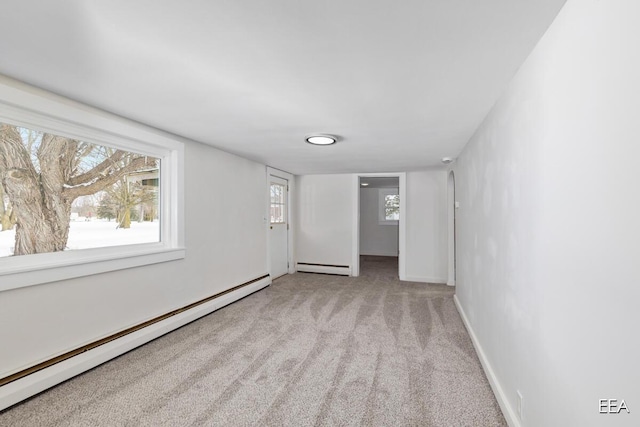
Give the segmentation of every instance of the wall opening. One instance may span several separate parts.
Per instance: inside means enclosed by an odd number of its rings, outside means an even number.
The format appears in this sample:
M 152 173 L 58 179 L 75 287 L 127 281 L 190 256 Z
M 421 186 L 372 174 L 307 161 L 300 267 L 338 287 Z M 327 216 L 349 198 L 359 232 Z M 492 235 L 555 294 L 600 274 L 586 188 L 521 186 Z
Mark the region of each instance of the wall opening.
M 389 188 L 398 188 L 397 193 L 390 194 L 384 193 L 384 199 L 387 203 L 386 210 L 381 210 L 379 215 L 377 207 L 375 212 L 378 216 L 378 225 L 387 224 L 382 227 L 392 227 L 391 223 L 397 226 L 397 256 L 398 276 L 400 280 L 406 280 L 405 262 L 406 222 L 406 173 L 370 173 L 354 174 L 353 189 L 353 209 L 352 262 L 351 275 L 356 277 L 360 274 L 361 236 L 361 188 L 373 186 L 373 179 L 386 180 L 394 180 L 393 185 L 388 184 Z M 380 192 L 385 192 L 388 188 L 376 190 L 376 206 L 379 206 Z M 368 183 L 368 186 L 362 186 L 361 183 Z M 397 187 L 392 187 L 397 183 Z
M 360 200 L 359 251 L 361 267 L 361 271 L 372 271 L 381 269 L 398 275 L 399 224 L 400 211 L 399 177 L 375 177 L 360 177 L 360 185 L 359 194 Z

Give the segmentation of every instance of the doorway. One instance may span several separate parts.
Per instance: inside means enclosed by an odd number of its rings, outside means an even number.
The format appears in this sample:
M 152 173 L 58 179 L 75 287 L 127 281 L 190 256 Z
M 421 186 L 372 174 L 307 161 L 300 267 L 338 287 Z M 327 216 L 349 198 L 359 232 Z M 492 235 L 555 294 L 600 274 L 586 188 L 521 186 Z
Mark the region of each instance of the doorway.
M 353 189 L 353 198 L 354 204 L 353 213 L 352 262 L 352 276 L 360 276 L 360 267 L 361 245 L 365 252 L 384 254 L 396 254 L 397 277 L 401 280 L 405 280 L 406 275 L 405 271 L 406 211 L 406 173 L 382 173 L 354 174 Z M 366 233 L 364 222 L 373 220 L 367 218 L 371 213 L 370 206 L 374 205 L 373 219 L 377 218 L 378 225 L 384 227 L 393 227 L 387 229 L 386 234 L 394 237 L 385 237 L 384 247 L 375 248 L 375 242 L 371 242 L 371 235 L 361 237 L 362 233 Z M 370 195 L 361 200 L 361 188 L 371 187 Z M 384 181 L 387 188 L 374 188 L 374 184 L 381 186 Z M 379 255 L 364 255 L 368 256 L 381 256 Z M 376 200 L 373 204 L 370 199 Z M 391 241 L 395 236 L 395 242 Z M 374 235 L 373 240 L 377 239 Z
M 289 273 L 291 263 L 290 259 L 291 223 L 291 191 L 292 175 L 284 172 L 269 168 L 267 176 L 268 188 L 268 240 L 270 273 L 272 280 Z
M 399 219 L 400 200 L 399 195 L 399 177 L 360 177 L 360 273 L 367 274 L 371 270 L 384 271 L 388 275 L 398 276 Z

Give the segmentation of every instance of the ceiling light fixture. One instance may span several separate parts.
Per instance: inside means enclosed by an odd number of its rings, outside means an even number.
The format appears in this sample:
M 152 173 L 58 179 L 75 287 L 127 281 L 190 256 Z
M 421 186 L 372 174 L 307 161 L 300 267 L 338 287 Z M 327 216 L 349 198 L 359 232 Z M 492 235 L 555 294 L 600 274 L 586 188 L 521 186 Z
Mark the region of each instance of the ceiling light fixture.
M 361 186 L 367 186 L 370 184 L 368 183 L 363 182 L 362 184 L 361 182 Z
M 449 164 L 453 162 L 454 160 L 453 158 L 449 157 L 443 157 L 441 160 L 442 163 L 445 164 Z
M 337 141 L 337 137 L 336 137 L 332 135 L 321 134 L 323 135 L 318 134 L 320 135 L 313 135 L 306 138 L 307 142 L 313 145 L 329 145 L 333 144 Z

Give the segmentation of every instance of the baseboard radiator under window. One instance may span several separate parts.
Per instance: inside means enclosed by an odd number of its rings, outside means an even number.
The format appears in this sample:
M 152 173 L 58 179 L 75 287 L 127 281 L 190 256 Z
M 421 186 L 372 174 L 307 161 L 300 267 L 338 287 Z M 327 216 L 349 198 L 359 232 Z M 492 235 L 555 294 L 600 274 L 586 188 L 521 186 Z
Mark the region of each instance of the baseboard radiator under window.
M 174 330 L 267 286 L 271 283 L 270 275 L 265 275 L 215 294 L 96 341 L 30 367 L 0 379 L 0 411 L 24 399 L 85 371 L 136 347 Z M 53 368 L 62 365 L 70 365 L 56 370 L 69 372 L 57 372 L 47 379 L 47 368 Z M 30 380 L 28 385 L 21 387 L 21 380 L 26 380 L 37 375 L 42 378 Z M 90 360 L 74 361 L 78 359 L 91 358 L 90 354 L 97 351 L 102 353 L 94 357 L 95 361 Z M 112 345 L 124 339 L 130 341 L 119 345 Z M 81 366 L 75 367 L 74 363 Z
M 334 265 L 326 264 L 310 263 L 298 262 L 296 265 L 296 271 L 299 272 L 317 273 L 338 275 L 349 276 L 351 275 L 351 267 L 346 265 Z

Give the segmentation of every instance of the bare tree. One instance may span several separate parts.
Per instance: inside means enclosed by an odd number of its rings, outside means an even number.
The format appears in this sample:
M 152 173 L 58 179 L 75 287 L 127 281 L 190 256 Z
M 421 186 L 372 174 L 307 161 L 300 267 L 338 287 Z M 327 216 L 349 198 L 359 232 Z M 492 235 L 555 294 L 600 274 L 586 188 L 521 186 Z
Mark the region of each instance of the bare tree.
M 111 150 L 93 144 L 46 133 L 37 133 L 6 124 L 0 124 L 0 180 L 15 212 L 16 228 L 15 255 L 61 251 L 66 248 L 72 202 L 78 197 L 94 194 L 109 187 L 129 173 L 155 165 L 155 159 L 121 150 Z
M 110 218 L 115 217 L 118 224 L 116 228 L 122 228 L 127 229 L 131 227 L 131 220 L 145 221 L 145 211 L 152 215 L 155 214 L 155 209 L 149 209 L 149 205 L 155 207 L 157 202 L 157 198 L 152 185 L 145 185 L 143 179 L 134 175 L 126 175 L 119 179 L 115 184 L 104 190 L 99 203 L 100 216 Z M 127 164 L 131 159 L 124 159 L 123 164 Z M 153 222 L 153 216 L 149 219 Z
M 15 216 L 15 212 L 8 199 L 8 197 L 5 197 L 3 187 L 0 183 L 0 231 L 4 231 L 11 230 L 15 224 L 16 220 Z M 0 170 L 0 176 L 3 174 Z
M 77 198 L 72 205 L 72 213 L 75 212 L 81 217 L 90 218 L 96 213 L 96 201 L 98 198 L 94 195 L 90 195 Z

